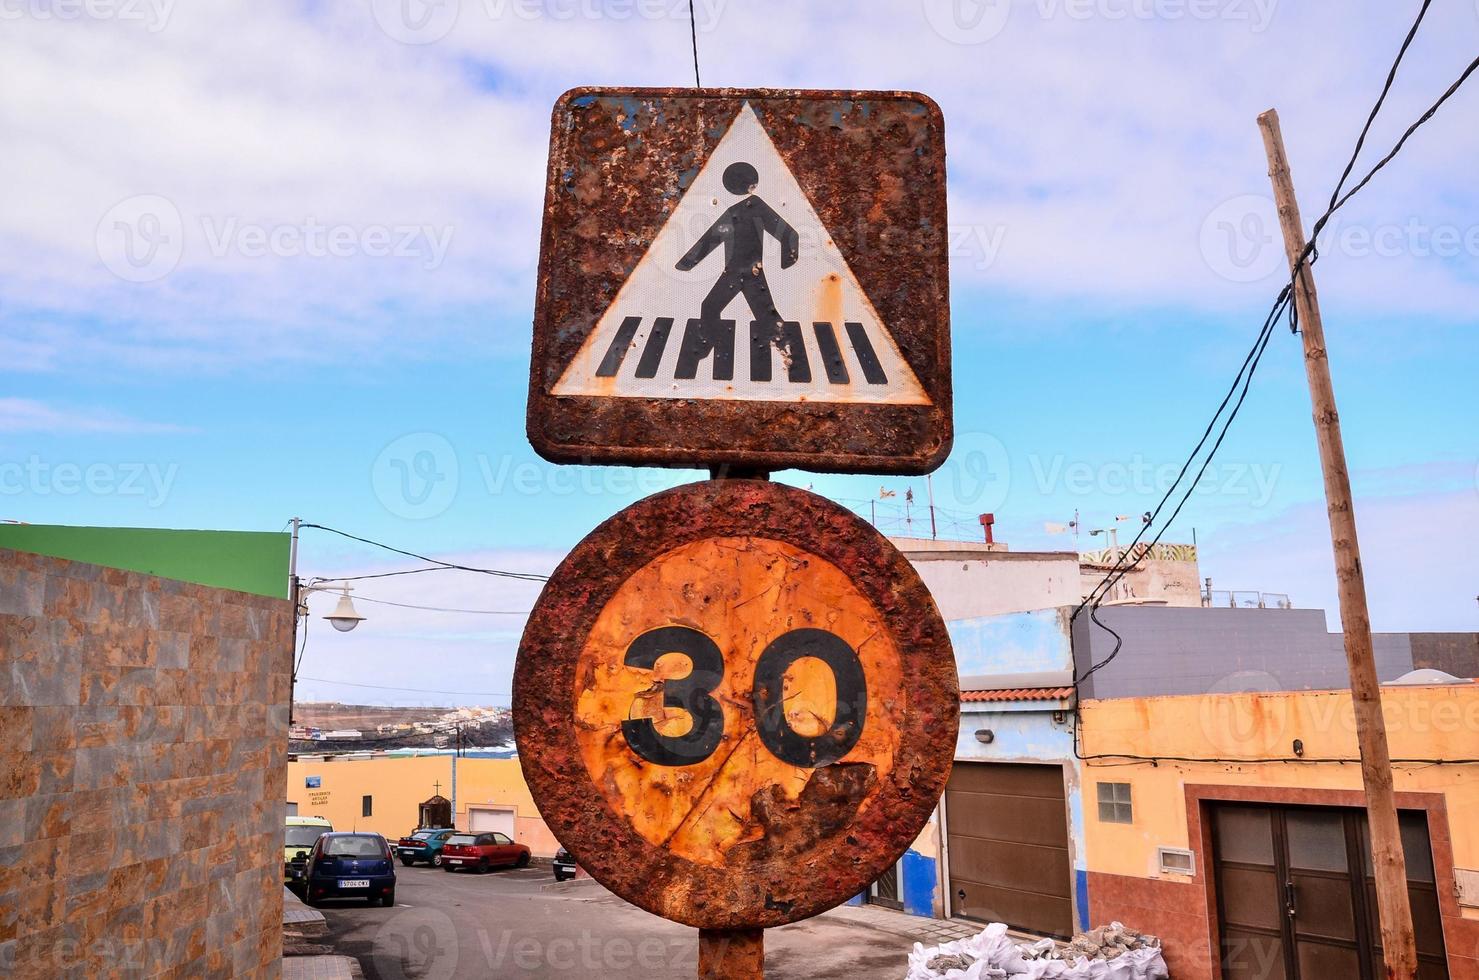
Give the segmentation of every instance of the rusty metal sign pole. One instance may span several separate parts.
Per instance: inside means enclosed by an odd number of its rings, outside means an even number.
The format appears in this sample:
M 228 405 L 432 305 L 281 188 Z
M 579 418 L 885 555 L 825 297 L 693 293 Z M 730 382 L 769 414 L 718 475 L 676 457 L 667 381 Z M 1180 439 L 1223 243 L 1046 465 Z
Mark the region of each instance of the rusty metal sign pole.
M 764 931 L 759 929 L 712 930 L 700 929 L 698 980 L 764 980 Z
M 699 929 L 698 980 L 764 980 L 764 929 Z M 733 479 L 769 480 L 768 472 L 741 469 L 725 466 L 710 467 L 710 481 Z

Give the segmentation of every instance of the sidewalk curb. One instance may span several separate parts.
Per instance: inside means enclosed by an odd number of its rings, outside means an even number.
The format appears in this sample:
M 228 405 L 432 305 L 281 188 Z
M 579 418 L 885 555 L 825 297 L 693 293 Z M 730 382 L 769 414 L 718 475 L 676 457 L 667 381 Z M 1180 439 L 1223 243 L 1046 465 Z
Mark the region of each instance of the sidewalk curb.
M 283 891 L 283 905 L 282 924 L 286 930 L 289 927 L 304 936 L 318 936 L 327 932 L 326 920 L 322 913 L 306 905 L 295 895 L 284 886 Z
M 595 878 L 581 877 L 561 882 L 554 882 L 541 886 L 541 892 L 559 895 L 563 894 L 573 898 L 580 897 L 588 897 L 595 894 L 605 893 L 606 889 Z

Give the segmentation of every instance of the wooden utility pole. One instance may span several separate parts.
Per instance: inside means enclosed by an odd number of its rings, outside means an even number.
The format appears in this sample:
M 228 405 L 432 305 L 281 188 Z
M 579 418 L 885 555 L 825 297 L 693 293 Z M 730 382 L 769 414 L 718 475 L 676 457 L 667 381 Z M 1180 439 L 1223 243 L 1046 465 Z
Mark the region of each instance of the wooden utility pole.
M 1294 277 L 1294 300 L 1301 330 L 1333 545 L 1340 609 L 1366 797 L 1382 942 L 1387 975 L 1392 980 L 1412 980 L 1416 970 L 1416 949 L 1387 738 L 1381 706 L 1381 689 L 1374 661 L 1371 630 L 1348 471 L 1329 367 L 1316 287 L 1308 263 Z M 1284 243 L 1292 271 L 1303 253 L 1306 241 L 1277 114 L 1273 109 L 1259 116 Z

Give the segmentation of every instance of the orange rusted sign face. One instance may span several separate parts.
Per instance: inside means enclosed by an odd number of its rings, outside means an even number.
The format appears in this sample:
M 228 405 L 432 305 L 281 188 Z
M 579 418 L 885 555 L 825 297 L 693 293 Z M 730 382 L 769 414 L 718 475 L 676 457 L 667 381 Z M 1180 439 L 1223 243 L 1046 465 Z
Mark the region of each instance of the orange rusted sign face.
M 581 653 L 575 680 L 575 721 L 584 763 L 592 782 L 646 839 L 692 861 L 723 868 L 730 849 L 759 840 L 764 830 L 754 811 L 757 802 L 791 804 L 798 798 L 818 766 L 840 761 L 871 766 L 875 778 L 886 778 L 893 767 L 906 700 L 898 651 L 877 612 L 841 571 L 824 559 L 783 542 L 755 537 L 706 538 L 660 554 L 625 582 L 598 617 Z
M 840 507 L 800 490 L 759 481 L 720 481 L 681 488 L 638 503 L 593 532 L 557 570 L 529 621 L 515 674 L 515 720 L 524 770 L 546 821 L 584 867 L 618 894 L 657 913 L 703 928 L 772 926 L 816 913 L 861 891 L 910 844 L 938 799 L 953 756 L 958 704 L 953 658 L 935 605 L 907 562 L 877 532 Z

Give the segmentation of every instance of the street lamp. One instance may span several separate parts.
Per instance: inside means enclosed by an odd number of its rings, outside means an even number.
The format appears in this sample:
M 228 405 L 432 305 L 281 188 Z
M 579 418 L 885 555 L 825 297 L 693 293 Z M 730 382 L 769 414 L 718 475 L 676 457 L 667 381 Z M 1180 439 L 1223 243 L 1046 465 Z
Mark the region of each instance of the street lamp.
M 327 593 L 339 592 L 338 600 L 333 611 L 323 617 L 339 632 L 349 632 L 367 618 L 355 609 L 349 593 L 353 590 L 346 584 L 337 584 L 315 581 L 299 586 L 299 617 L 306 617 L 308 613 L 307 598 L 309 594 L 318 592 Z
M 349 589 L 346 585 L 339 598 L 334 611 L 324 617 L 337 631 L 344 632 L 352 631 L 365 617 L 357 612 L 348 593 Z

